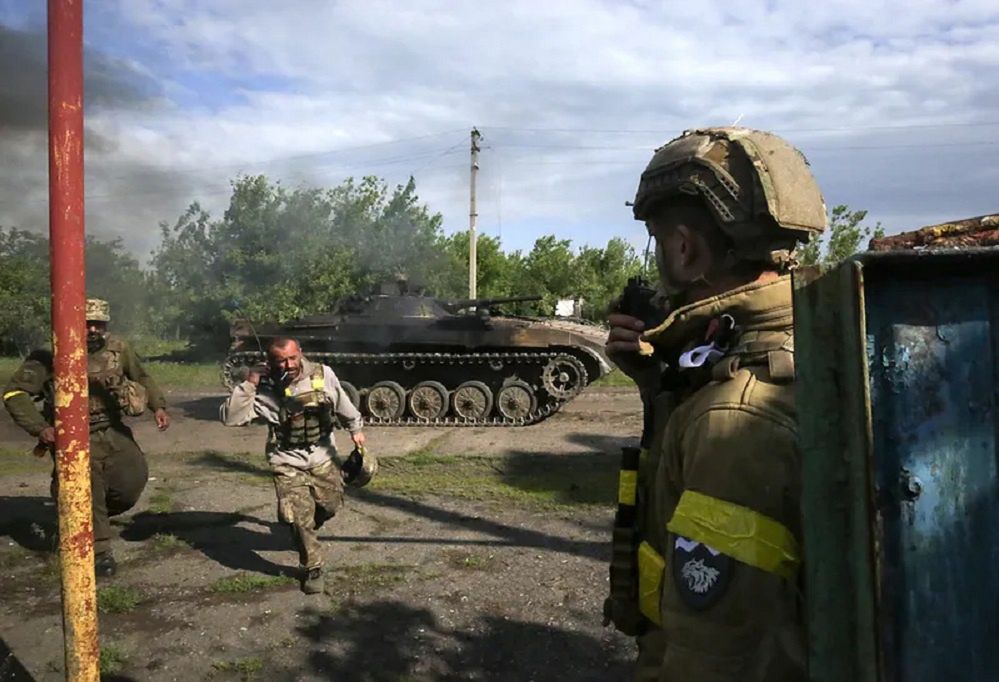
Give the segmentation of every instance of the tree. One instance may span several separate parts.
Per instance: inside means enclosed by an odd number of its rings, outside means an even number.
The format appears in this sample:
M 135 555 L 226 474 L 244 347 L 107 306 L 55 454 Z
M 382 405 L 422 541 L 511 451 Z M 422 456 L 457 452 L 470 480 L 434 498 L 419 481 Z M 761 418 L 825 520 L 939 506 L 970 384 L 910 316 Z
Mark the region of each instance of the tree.
M 579 293 L 584 301 L 582 316 L 592 320 L 605 320 L 609 303 L 620 296 L 629 278 L 643 273 L 644 265 L 632 246 L 623 239 L 615 237 L 609 240 L 605 248 L 583 247 L 578 255 L 576 266 L 581 278 Z
M 50 295 L 48 260 L 48 241 L 42 236 L 15 228 L 5 229 L 0 226 L 0 350 L 5 354 L 24 354 L 47 341 L 50 315 Z
M 221 352 L 230 322 L 237 317 L 280 321 L 330 310 L 336 299 L 402 273 L 419 282 L 437 275 L 446 259 L 439 249 L 441 217 L 419 203 L 413 180 L 392 190 L 376 178 L 349 179 L 334 189 L 305 188 L 289 190 L 261 175 L 234 180 L 232 198 L 222 218 L 216 221 L 195 203 L 170 227 L 161 224 L 162 240 L 152 258 L 152 277 L 166 298 L 159 320 L 162 329 L 176 329 L 181 335 Z
M 503 251 L 499 239 L 488 235 L 479 235 L 476 242 L 477 256 L 477 295 L 482 298 L 507 297 L 511 295 L 513 274 L 517 267 L 520 257 L 519 252 L 508 254 Z M 439 243 L 439 248 L 443 257 L 442 267 L 427 280 L 426 285 L 437 297 L 456 299 L 466 298 L 468 294 L 469 235 L 464 230 L 442 238 Z
M 7 354 L 24 354 L 49 342 L 51 298 L 49 256 L 49 242 L 46 236 L 14 228 L 7 230 L 0 228 L 0 340 L 0 352 Z M 128 333 L 148 330 L 148 304 L 145 277 L 136 259 L 126 251 L 120 239 L 105 241 L 88 236 L 85 245 L 85 256 L 87 268 L 87 297 L 104 298 L 110 302 L 115 330 Z
M 824 235 L 813 235 L 809 242 L 799 249 L 799 259 L 802 265 L 835 265 L 860 250 L 862 243 L 871 238 L 877 238 L 885 235 L 879 221 L 872 227 L 862 224 L 868 214 L 866 210 L 851 211 L 847 205 L 837 205 L 831 209 L 829 216 L 829 229 Z

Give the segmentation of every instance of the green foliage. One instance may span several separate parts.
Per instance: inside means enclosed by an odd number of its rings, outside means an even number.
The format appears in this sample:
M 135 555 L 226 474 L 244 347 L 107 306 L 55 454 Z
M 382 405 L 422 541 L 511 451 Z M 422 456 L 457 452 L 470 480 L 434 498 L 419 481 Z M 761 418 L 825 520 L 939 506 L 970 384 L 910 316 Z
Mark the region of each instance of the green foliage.
M 263 669 L 264 663 L 263 659 L 259 657 L 247 657 L 234 660 L 215 661 L 211 664 L 213 672 L 226 673 L 233 673 L 238 675 L 241 682 L 247 682 L 254 679 L 259 672 Z
M 211 591 L 224 594 L 239 594 L 262 591 L 278 586 L 285 586 L 295 582 L 293 578 L 286 576 L 278 576 L 258 575 L 246 573 L 240 573 L 217 580 L 209 587 Z
M 0 227 L 0 319 L 0 352 L 26 354 L 31 348 L 46 342 L 49 316 L 48 241 L 40 236 L 14 228 L 7 230 Z
M 107 642 L 101 644 L 99 659 L 99 668 L 101 675 L 113 675 L 121 671 L 129 656 L 122 647 L 114 643 Z
M 860 250 L 864 242 L 872 238 L 881 238 L 885 234 L 879 222 L 872 227 L 862 224 L 868 214 L 866 210 L 851 211 L 847 205 L 837 205 L 831 209 L 829 217 L 829 230 L 822 235 L 813 235 L 812 239 L 799 250 L 799 260 L 804 265 L 820 264 L 828 266 L 841 262 Z
M 154 288 L 165 293 L 159 316 L 160 327 L 192 340 L 208 342 L 213 348 L 223 348 L 228 326 L 235 317 L 280 321 L 329 310 L 336 298 L 404 271 L 418 281 L 438 270 L 443 259 L 437 248 L 441 218 L 418 203 L 413 181 L 392 190 L 375 178 L 367 177 L 357 183 L 351 178 L 332 190 L 310 189 L 289 190 L 258 175 L 236 179 L 228 209 L 221 220 L 214 220 L 195 203 L 170 227 L 162 226 L 162 241 L 152 258 Z
M 109 586 L 97 589 L 97 606 L 99 612 L 113 614 L 131 612 L 143 599 L 143 594 L 137 589 L 126 586 Z
M 32 349 L 47 344 L 49 339 L 50 297 L 49 241 L 45 236 L 13 228 L 7 229 L 0 227 L 0 353 L 24 355 Z M 125 250 L 120 239 L 105 241 L 87 237 L 85 255 L 87 266 L 87 295 L 110 301 L 114 328 L 132 334 L 149 330 L 148 303 L 146 277 L 135 258 Z
M 144 270 L 117 240 L 87 240 L 88 293 L 111 301 L 113 330 L 129 337 L 142 355 L 166 359 L 185 352 L 205 362 L 223 354 L 228 344 L 228 327 L 237 317 L 258 321 L 281 321 L 329 311 L 338 299 L 349 293 L 363 292 L 401 273 L 439 298 L 461 299 L 468 297 L 468 234 L 443 235 L 440 216 L 420 202 L 413 181 L 391 188 L 377 178 L 348 179 L 335 188 L 287 188 L 261 175 L 236 178 L 228 205 L 221 217 L 214 217 L 195 202 L 171 224 L 161 223 L 161 241 Z M 480 235 L 477 242 L 477 292 L 480 297 L 542 296 L 541 302 L 506 305 L 504 310 L 518 314 L 551 315 L 557 299 L 583 297 L 583 317 L 602 321 L 609 301 L 620 293 L 628 277 L 641 271 L 641 261 L 629 243 L 615 237 L 604 246 L 575 247 L 570 241 L 550 235 L 539 238 L 528 252 L 505 252 L 498 238 Z M 26 231 L 0 228 L 0 354 L 22 355 L 48 341 L 50 303 L 47 238 Z M 203 386 L 216 384 L 218 370 L 198 368 L 195 376 L 186 376 L 180 366 L 165 364 L 148 368 L 161 382 Z

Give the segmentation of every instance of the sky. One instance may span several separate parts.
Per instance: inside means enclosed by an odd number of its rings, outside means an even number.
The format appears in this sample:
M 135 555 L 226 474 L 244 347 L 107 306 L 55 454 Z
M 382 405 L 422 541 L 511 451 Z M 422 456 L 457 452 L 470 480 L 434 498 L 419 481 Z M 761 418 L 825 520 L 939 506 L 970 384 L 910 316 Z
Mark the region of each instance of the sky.
M 86 230 L 99 238 L 119 238 L 143 260 L 159 242 L 160 222 L 172 224 L 194 200 L 219 218 L 227 205 L 233 177 L 262 173 L 288 187 L 333 187 L 349 176 L 377 175 L 393 186 L 414 177 L 420 199 L 442 215 L 446 233 L 467 229 L 469 208 L 469 132 L 474 125 L 483 135 L 478 192 L 479 232 L 499 237 L 505 249 L 529 249 L 538 236 L 553 233 L 578 245 L 602 245 L 616 235 L 644 248 L 644 230 L 626 206 L 654 149 L 689 128 L 735 124 L 775 131 L 800 148 L 808 158 L 829 205 L 848 204 L 893 233 L 937 222 L 999 211 L 999 6 L 994 0 L 873 2 L 869 0 L 681 2 L 570 0 L 490 2 L 263 0 L 85 0 Z M 47 231 L 46 4 L 32 0 L 0 1 L 0 226 Z

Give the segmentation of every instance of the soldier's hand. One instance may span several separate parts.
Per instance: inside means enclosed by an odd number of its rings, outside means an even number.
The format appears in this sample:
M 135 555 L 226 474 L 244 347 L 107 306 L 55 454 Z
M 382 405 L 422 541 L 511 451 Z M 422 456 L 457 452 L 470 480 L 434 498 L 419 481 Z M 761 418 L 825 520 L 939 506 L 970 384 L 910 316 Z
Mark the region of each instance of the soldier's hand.
M 610 330 L 605 348 L 608 355 L 619 353 L 638 353 L 640 349 L 641 334 L 645 329 L 644 323 L 639 319 L 632 316 L 620 313 L 613 313 L 608 316 L 608 322 Z
M 54 427 L 50 426 L 44 429 L 39 433 L 38 438 L 39 442 L 49 445 L 53 445 L 56 439 L 56 435 Z
M 625 374 L 634 380 L 640 391 L 655 391 L 659 386 L 662 368 L 659 361 L 651 355 L 651 345 L 641 339 L 645 326 L 641 320 L 632 316 L 620 313 L 611 313 L 608 317 L 610 329 L 605 349 L 610 360 Z
M 247 373 L 246 380 L 253 384 L 255 386 L 259 386 L 262 374 L 259 371 L 249 370 Z
M 359 431 L 355 433 L 351 434 L 351 438 L 354 444 L 358 447 L 363 447 L 365 443 L 366 439 L 364 433 Z
M 167 412 L 164 408 L 160 408 L 155 411 L 154 416 L 157 426 L 160 431 L 164 431 L 170 426 L 171 420 Z

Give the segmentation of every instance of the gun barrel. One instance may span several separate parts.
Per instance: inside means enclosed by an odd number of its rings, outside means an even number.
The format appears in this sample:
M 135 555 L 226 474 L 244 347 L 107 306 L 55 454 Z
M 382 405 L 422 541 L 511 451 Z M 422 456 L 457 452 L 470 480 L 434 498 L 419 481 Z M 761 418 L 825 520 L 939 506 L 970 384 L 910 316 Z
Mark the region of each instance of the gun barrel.
M 497 304 L 523 302 L 538 301 L 542 300 L 543 296 L 514 296 L 512 297 L 484 298 L 474 299 L 467 299 L 455 301 L 446 301 L 442 302 L 445 307 L 450 310 L 459 310 L 471 307 L 489 307 Z

